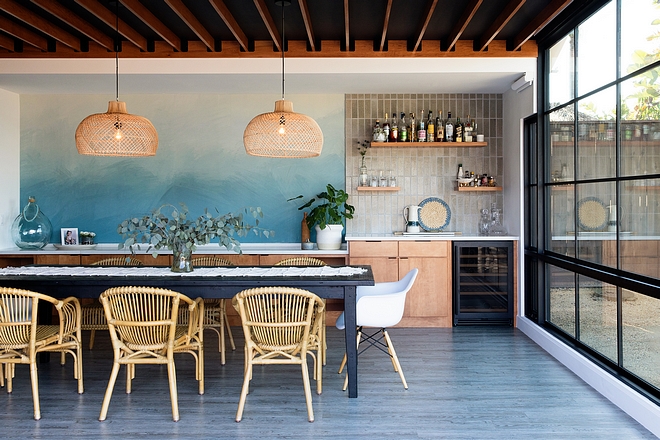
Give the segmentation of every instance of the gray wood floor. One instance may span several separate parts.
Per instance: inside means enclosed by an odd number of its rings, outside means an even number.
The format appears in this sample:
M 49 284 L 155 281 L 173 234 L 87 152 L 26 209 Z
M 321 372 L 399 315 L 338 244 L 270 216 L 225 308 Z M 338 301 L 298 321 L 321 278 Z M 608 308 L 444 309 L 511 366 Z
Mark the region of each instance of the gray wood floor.
M 373 348 L 360 356 L 359 399 L 350 399 L 340 390 L 344 379 L 336 373 L 342 356 L 343 332 L 328 328 L 329 347 L 328 363 L 324 370 L 324 392 L 320 396 L 313 394 L 316 422 L 307 422 L 300 370 L 289 366 L 256 368 L 242 423 L 234 422 L 242 377 L 242 340 L 239 327 L 235 329 L 238 350 L 228 353 L 226 366 L 220 366 L 215 333 L 207 332 L 206 394 L 198 396 L 191 357 L 178 357 L 177 373 L 181 421 L 172 422 L 165 367 L 143 366 L 138 368 L 131 395 L 124 394 L 123 370 L 116 385 L 107 420 L 103 423 L 97 420 L 110 371 L 112 358 L 107 334 L 97 335 L 97 348 L 84 351 L 85 394 L 78 396 L 70 362 L 62 368 L 57 361 L 39 365 L 42 419 L 33 421 L 28 366 L 17 367 L 13 393 L 9 395 L 0 390 L 0 402 L 5 408 L 0 414 L 1 439 L 49 438 L 57 439 L 140 438 L 255 438 L 346 439 L 357 438 L 506 439 L 515 438 L 564 439 L 645 439 L 656 437 L 587 385 L 516 329 L 494 326 L 467 326 L 450 329 L 392 329 L 390 333 L 400 358 L 409 386 L 405 391 L 386 356 Z

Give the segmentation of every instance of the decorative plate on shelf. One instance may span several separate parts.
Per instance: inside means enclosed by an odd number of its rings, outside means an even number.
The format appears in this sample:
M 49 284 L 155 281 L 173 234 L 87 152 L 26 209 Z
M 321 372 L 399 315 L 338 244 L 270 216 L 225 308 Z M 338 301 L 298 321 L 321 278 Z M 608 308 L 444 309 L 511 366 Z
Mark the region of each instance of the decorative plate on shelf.
M 597 197 L 585 197 L 578 202 L 578 224 L 583 231 L 598 231 L 604 229 L 607 225 L 609 218 L 605 203 Z
M 98 244 L 84 245 L 71 245 L 53 244 L 54 247 L 59 250 L 92 250 L 96 248 Z
M 435 197 L 431 197 L 422 201 L 419 205 L 421 208 L 419 212 L 419 223 L 422 228 L 427 231 L 440 231 L 447 227 L 451 218 L 451 212 L 449 207 L 446 202 L 441 199 Z

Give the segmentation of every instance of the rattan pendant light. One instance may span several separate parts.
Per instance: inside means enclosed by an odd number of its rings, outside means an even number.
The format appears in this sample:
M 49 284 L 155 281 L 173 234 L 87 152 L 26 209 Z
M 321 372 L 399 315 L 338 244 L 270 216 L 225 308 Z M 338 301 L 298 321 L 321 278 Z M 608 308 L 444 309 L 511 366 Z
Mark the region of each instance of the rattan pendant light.
M 260 114 L 251 120 L 244 131 L 243 140 L 247 155 L 278 158 L 306 158 L 320 156 L 323 145 L 323 134 L 319 126 L 313 118 L 300 113 L 293 112 L 293 102 L 284 99 L 284 86 L 285 82 L 284 75 L 284 6 L 290 4 L 290 1 L 280 0 L 275 2 L 282 5 L 282 42 L 281 46 L 282 58 L 282 99 L 275 102 L 274 112 Z
M 116 23 L 115 58 L 116 70 L 116 101 L 109 101 L 107 112 L 89 115 L 77 127 L 75 134 L 75 141 L 79 154 L 99 156 L 129 156 L 133 157 L 154 156 L 158 147 L 158 137 L 156 129 L 150 121 L 143 117 L 127 113 L 125 102 L 118 101 L 119 89 L 118 60 L 119 43 L 118 20 L 118 2 L 117 0 Z

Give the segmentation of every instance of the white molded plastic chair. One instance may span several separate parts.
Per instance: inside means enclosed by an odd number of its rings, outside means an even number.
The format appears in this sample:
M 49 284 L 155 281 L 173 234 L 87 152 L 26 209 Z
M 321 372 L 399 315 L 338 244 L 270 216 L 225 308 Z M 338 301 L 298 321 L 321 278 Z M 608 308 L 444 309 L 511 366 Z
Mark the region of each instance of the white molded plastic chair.
M 377 283 L 373 286 L 358 286 L 356 290 L 356 310 L 357 340 L 358 349 L 361 342 L 369 342 L 368 346 L 357 354 L 364 352 L 368 348 L 373 346 L 389 354 L 395 371 L 399 373 L 405 389 L 408 387 L 397 356 L 386 328 L 396 325 L 401 321 L 405 305 L 406 294 L 411 288 L 418 273 L 418 269 L 411 269 L 401 280 L 394 282 Z M 345 327 L 344 312 L 336 320 L 336 327 L 342 331 Z M 380 329 L 371 335 L 363 333 L 363 327 L 373 327 Z M 345 354 L 338 373 L 342 372 L 346 362 Z M 346 376 L 343 389 L 346 390 L 348 382 L 348 376 Z

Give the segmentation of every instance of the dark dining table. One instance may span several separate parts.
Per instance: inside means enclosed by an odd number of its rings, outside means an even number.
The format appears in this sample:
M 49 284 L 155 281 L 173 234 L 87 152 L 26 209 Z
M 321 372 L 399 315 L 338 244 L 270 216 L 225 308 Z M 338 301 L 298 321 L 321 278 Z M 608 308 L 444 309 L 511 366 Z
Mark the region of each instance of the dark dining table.
M 98 298 L 103 291 L 111 287 L 134 285 L 166 288 L 178 291 L 192 298 L 222 298 L 229 299 L 242 290 L 255 287 L 276 286 L 296 287 L 308 290 L 325 299 L 342 299 L 344 303 L 345 327 L 345 339 L 347 358 L 348 384 L 348 397 L 357 399 L 358 393 L 357 372 L 358 362 L 356 339 L 356 288 L 360 286 L 375 285 L 371 266 L 346 266 L 336 267 L 333 274 L 319 274 L 319 269 L 309 269 L 315 274 L 307 274 L 300 268 L 277 268 L 278 275 L 268 275 L 269 271 L 275 271 L 275 267 L 236 267 L 237 275 L 232 275 L 231 268 L 199 268 L 188 274 L 179 274 L 171 272 L 169 268 L 139 267 L 105 268 L 82 266 L 33 266 L 22 268 L 12 268 L 0 269 L 0 287 L 12 287 L 35 291 L 59 298 L 73 296 L 79 298 Z M 362 273 L 350 273 L 359 268 L 363 269 Z M 331 266 L 324 271 L 334 271 Z M 220 272 L 224 275 L 212 275 Z

